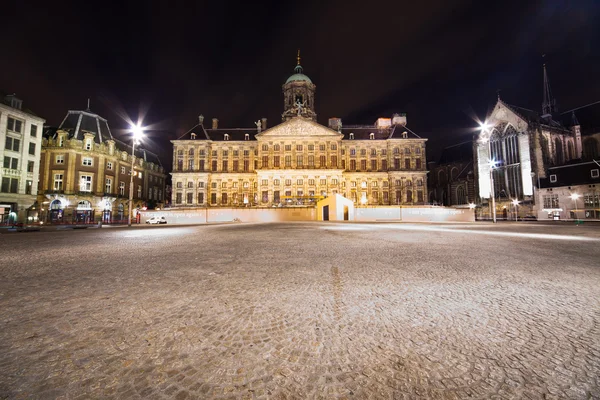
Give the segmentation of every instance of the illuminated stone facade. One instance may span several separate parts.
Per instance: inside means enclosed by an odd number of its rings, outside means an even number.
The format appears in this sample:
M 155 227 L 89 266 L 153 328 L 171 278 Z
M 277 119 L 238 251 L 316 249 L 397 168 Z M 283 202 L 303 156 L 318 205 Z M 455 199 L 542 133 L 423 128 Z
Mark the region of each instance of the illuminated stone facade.
M 42 137 L 42 131 L 45 120 L 22 108 L 22 101 L 12 94 L 0 99 L 0 156 L 3 162 L 3 166 L 0 170 L 0 224 L 10 224 L 18 222 L 33 222 L 36 217 L 35 204 L 38 183 L 37 178 L 40 165 L 40 152 Z
M 49 223 L 102 221 L 108 223 L 127 219 L 131 167 L 132 163 L 131 147 L 113 138 L 105 119 L 89 111 L 69 111 L 59 129 L 49 129 L 44 132 L 42 149 L 38 203 L 44 208 L 39 219 Z M 164 204 L 165 182 L 165 171 L 156 155 L 142 148 L 136 147 L 134 165 L 133 213 L 149 204 L 160 207 Z
M 540 179 L 546 179 L 548 167 L 559 166 L 582 157 L 581 127 L 576 123 L 569 128 L 556 121 L 549 115 L 540 116 L 537 112 L 506 104 L 499 99 L 487 119 L 487 128 L 480 133 L 475 143 L 476 172 L 480 198 L 487 200 L 491 196 L 490 159 L 498 164 L 493 167 L 494 194 L 496 201 L 497 214 L 500 215 L 510 208 L 513 200 L 517 199 L 522 213 L 528 215 L 534 213 L 534 190 Z
M 295 72 L 283 86 L 284 102 L 283 122 L 266 130 L 266 119 L 256 123 L 257 127 L 252 129 L 227 129 L 218 127 L 218 120 L 213 120 L 212 129 L 204 128 L 202 116 L 198 124 L 177 140 L 173 140 L 172 207 L 234 207 L 261 206 L 265 207 L 314 206 L 319 199 L 338 193 L 360 205 L 416 205 L 425 203 L 427 179 L 425 156 L 425 139 L 415 136 L 406 126 L 406 117 L 397 115 L 392 118 L 381 118 L 372 126 L 342 127 L 340 118 L 331 118 L 327 127 L 317 123 L 314 108 L 314 92 L 316 87 L 297 65 Z

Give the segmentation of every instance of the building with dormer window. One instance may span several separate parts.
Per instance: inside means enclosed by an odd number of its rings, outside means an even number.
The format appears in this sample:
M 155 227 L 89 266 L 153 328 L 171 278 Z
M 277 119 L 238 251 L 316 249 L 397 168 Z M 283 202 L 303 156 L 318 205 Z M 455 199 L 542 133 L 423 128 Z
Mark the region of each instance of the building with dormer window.
M 395 115 L 391 118 L 379 118 L 373 125 L 343 126 L 340 118 L 330 118 L 327 127 L 318 123 L 315 105 L 316 85 L 305 75 L 299 59 L 294 72 L 282 86 L 283 98 L 282 123 L 269 128 L 265 118 L 255 122 L 256 128 L 220 128 L 218 119 L 213 119 L 210 128 L 204 126 L 204 117 L 200 115 L 198 123 L 179 138 L 173 141 L 172 207 L 311 207 L 324 197 L 339 194 L 359 205 L 421 205 L 426 203 L 427 174 L 426 167 L 426 139 L 420 137 L 407 127 L 405 115 Z
M 157 155 L 141 147 L 136 146 L 133 173 L 131 169 L 132 163 L 131 146 L 114 138 L 110 130 L 107 120 L 89 110 L 83 111 L 69 111 L 59 128 L 45 128 L 42 149 L 38 201 L 42 208 L 40 216 L 41 221 L 49 223 L 80 222 L 87 223 L 98 221 L 109 223 L 127 220 L 130 179 L 132 172 L 134 175 L 133 206 L 134 211 L 148 206 L 162 208 L 165 201 L 165 171 Z

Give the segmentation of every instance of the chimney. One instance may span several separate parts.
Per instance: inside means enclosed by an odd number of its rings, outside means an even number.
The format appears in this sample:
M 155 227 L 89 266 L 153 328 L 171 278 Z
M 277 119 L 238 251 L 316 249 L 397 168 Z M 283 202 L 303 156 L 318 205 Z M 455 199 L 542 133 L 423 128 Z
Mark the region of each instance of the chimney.
M 219 120 L 217 118 L 213 118 L 212 121 L 212 129 L 218 129 L 218 124 Z
M 342 122 L 341 118 L 337 118 L 333 117 L 335 118 L 329 118 L 328 122 L 328 126 L 329 128 L 337 131 L 340 132 L 342 127 Z
M 392 119 L 392 125 L 399 125 L 406 126 L 407 122 L 406 114 L 402 113 L 403 114 L 399 114 L 395 113 L 397 114 L 393 114 Z
M 199 118 L 199 125 L 203 126 L 204 117 L 201 113 L 198 118 Z
M 262 130 L 266 130 L 267 128 L 267 118 L 263 118 L 261 119 L 262 123 Z

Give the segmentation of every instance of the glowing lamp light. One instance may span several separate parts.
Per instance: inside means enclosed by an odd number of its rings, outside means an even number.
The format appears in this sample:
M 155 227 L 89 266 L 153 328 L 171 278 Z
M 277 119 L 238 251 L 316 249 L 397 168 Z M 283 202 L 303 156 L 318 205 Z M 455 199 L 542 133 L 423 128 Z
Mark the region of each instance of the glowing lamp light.
M 581 196 L 578 193 L 574 193 L 570 195 L 570 197 L 572 200 L 576 200 Z
M 488 163 L 492 169 L 496 167 L 498 165 L 498 161 L 491 159 Z
M 138 124 L 134 125 L 132 125 L 130 126 L 130 130 L 133 135 L 133 139 L 136 140 L 140 140 L 144 135 L 143 133 L 145 129 Z
M 476 206 L 474 203 L 469 203 L 469 209 L 473 209 L 477 207 Z
M 485 121 L 481 123 L 480 124 L 480 131 L 483 133 L 488 131 L 494 126 Z
M 518 199 L 513 199 L 512 202 L 513 205 L 516 206 L 521 203 L 520 202 Z

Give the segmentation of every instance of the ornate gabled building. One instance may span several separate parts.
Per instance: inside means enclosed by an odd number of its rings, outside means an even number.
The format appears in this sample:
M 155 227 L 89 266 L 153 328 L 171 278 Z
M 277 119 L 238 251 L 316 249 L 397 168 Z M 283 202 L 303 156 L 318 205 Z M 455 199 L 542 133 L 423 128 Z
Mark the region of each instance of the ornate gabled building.
M 479 190 L 479 197 L 486 203 L 494 194 L 497 214 L 501 213 L 510 208 L 513 201 L 518 201 L 521 214 L 530 215 L 535 213 L 534 188 L 539 188 L 539 180 L 547 178 L 549 168 L 562 165 L 573 160 L 582 159 L 582 143 L 581 128 L 575 118 L 570 124 L 561 123 L 554 101 L 549 93 L 549 85 L 544 65 L 544 101 L 541 114 L 524 108 L 508 104 L 499 98 L 495 106 L 487 118 L 484 128 L 476 138 L 474 146 L 476 165 L 475 171 Z
M 51 223 L 104 221 L 108 223 L 127 219 L 132 160 L 131 147 L 113 137 L 106 119 L 88 110 L 84 111 L 69 111 L 59 128 L 46 128 L 43 138 L 38 201 L 44 208 L 40 220 Z M 148 205 L 162 207 L 164 200 L 166 174 L 157 155 L 145 149 L 136 147 L 134 162 L 134 192 L 133 209 L 142 208 Z
M 281 124 L 268 128 L 266 118 L 256 122 L 256 129 L 220 128 L 218 119 L 213 119 L 211 128 L 205 128 L 202 115 L 197 124 L 178 139 L 173 141 L 172 207 L 233 207 L 260 206 L 264 207 L 313 206 L 320 198 L 339 193 L 359 205 L 409 205 L 424 204 L 426 200 L 427 174 L 425 160 L 425 139 L 419 137 L 406 127 L 406 117 L 400 114 L 390 118 L 379 118 L 373 126 L 343 126 L 340 118 L 331 118 L 327 127 L 316 122 L 315 97 L 316 87 L 304 73 L 298 59 L 298 64 L 283 86 L 284 108 Z

